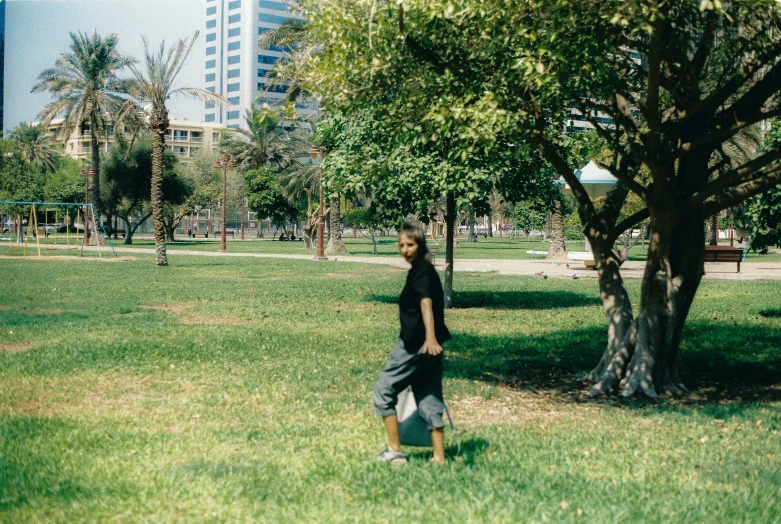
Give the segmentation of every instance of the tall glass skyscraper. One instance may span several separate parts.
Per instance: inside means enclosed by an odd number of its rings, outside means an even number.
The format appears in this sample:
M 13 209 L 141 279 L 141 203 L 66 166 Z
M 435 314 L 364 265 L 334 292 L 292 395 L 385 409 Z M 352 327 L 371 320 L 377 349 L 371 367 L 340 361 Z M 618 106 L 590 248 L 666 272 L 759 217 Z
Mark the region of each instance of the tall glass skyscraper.
M 280 49 L 258 50 L 258 36 L 264 32 L 277 27 L 286 20 L 295 17 L 281 0 L 204 0 L 205 18 L 205 88 L 228 99 L 232 105 L 224 107 L 210 103 L 204 105 L 204 121 L 223 125 L 229 128 L 246 127 L 245 111 L 253 107 L 260 96 L 260 102 L 276 103 L 283 99 L 285 90 L 283 86 L 267 86 L 269 72 L 282 54 Z

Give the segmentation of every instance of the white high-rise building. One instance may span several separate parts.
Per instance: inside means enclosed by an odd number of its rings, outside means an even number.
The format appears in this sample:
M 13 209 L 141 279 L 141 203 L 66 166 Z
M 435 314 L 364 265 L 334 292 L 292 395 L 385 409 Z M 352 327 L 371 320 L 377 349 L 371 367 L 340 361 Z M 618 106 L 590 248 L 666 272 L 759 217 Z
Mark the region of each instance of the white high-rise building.
M 278 49 L 259 51 L 257 43 L 259 35 L 270 29 L 276 28 L 287 19 L 296 18 L 281 0 L 203 0 L 206 12 L 205 23 L 205 88 L 228 99 L 232 105 L 224 107 L 210 103 L 204 104 L 203 121 L 231 128 L 246 128 L 245 112 L 253 107 L 258 101 L 273 104 L 284 98 L 285 86 L 267 86 L 269 72 L 283 53 Z

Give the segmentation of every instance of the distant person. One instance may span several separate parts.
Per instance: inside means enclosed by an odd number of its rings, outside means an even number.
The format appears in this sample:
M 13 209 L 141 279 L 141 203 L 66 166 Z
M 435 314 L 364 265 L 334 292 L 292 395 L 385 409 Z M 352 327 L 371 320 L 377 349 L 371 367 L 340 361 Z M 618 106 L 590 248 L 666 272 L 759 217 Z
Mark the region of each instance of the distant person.
M 284 241 L 286 240 L 285 235 L 284 233 L 281 233 L 279 237 L 279 241 Z
M 432 262 L 431 255 L 426 244 L 425 232 L 419 224 L 407 220 L 402 227 L 398 240 L 400 254 L 411 266 L 399 302 L 400 330 L 396 347 L 391 352 L 388 363 L 382 372 L 373 393 L 373 413 L 382 417 L 387 434 L 389 445 L 379 456 L 380 461 L 395 463 L 407 463 L 406 458 L 401 448 L 396 410 L 397 396 L 410 385 L 418 406 L 418 411 L 430 430 L 433 449 L 432 463 L 441 464 L 445 462 L 444 447 L 443 416 L 444 404 L 442 392 L 443 352 L 442 343 L 452 338 L 444 322 L 444 300 L 441 282 Z
M 296 236 L 293 234 L 291 234 L 290 239 L 290 241 L 294 241 L 296 240 Z

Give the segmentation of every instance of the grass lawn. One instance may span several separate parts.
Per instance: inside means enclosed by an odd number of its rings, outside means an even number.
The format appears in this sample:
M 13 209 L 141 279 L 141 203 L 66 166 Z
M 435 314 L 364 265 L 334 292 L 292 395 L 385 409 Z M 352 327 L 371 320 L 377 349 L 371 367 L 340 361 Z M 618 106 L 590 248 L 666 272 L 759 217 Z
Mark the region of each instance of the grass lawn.
M 385 443 L 379 421 L 370 415 L 371 390 L 393 344 L 397 326 L 395 301 L 406 273 L 390 267 L 275 259 L 224 259 L 178 256 L 170 268 L 156 268 L 150 255 L 127 261 L 2 259 L 0 299 L 0 521 L 368 521 L 514 521 L 778 522 L 781 508 L 781 282 L 705 281 L 693 309 L 682 353 L 684 381 L 697 392 L 686 399 L 653 403 L 613 399 L 588 401 L 575 379 L 598 361 L 606 334 L 594 280 L 534 279 L 481 274 L 456 274 L 456 307 L 446 315 L 455 339 L 447 345 L 445 394 L 463 441 L 460 456 L 448 433 L 450 463 L 440 469 L 427 464 L 430 449 L 411 449 L 411 463 L 400 468 L 374 462 Z M 628 282 L 636 300 L 639 282 Z

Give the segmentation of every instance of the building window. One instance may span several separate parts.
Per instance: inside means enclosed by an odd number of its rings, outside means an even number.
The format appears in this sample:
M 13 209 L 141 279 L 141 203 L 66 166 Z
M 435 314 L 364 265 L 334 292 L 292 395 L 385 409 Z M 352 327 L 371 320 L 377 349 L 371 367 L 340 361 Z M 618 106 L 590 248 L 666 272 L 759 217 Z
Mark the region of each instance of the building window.
M 236 55 L 234 56 L 230 56 L 228 59 L 228 64 L 230 65 L 239 64 L 240 62 L 240 55 Z
M 229 3 L 229 10 L 231 10 L 236 9 L 241 7 L 241 0 L 234 0 Z
M 209 86 L 211 87 L 207 87 L 206 90 L 212 93 L 215 93 L 215 87 L 213 86 Z
M 233 28 L 228 30 L 228 38 L 240 36 L 241 32 L 241 27 L 236 27 L 238 28 Z
M 213 132 L 212 135 L 212 139 L 215 143 L 216 142 L 220 139 L 220 133 L 218 132 Z
M 241 42 L 239 41 L 235 42 L 229 43 L 228 47 L 228 51 L 232 51 L 239 50 Z
M 290 19 L 290 17 L 273 15 L 264 13 L 259 13 L 259 21 L 262 22 L 274 24 L 281 24 Z
M 286 11 L 286 7 L 283 3 L 269 0 L 259 0 L 259 7 L 262 8 L 281 11 Z
M 207 56 L 216 54 L 216 46 L 206 47 L 206 54 Z
M 212 42 L 216 41 L 216 33 L 211 33 L 206 35 L 206 42 Z
M 235 14 L 229 16 L 228 21 L 229 24 L 236 23 L 241 21 L 241 14 Z
M 173 133 L 173 140 L 176 141 L 184 141 L 188 140 L 188 135 L 189 135 L 188 131 L 184 130 L 174 130 Z
M 227 99 L 231 105 L 240 105 L 240 97 L 232 97 Z
M 216 77 L 215 74 L 216 73 L 210 73 L 205 75 L 205 81 L 208 82 L 214 82 Z
M 205 109 L 211 109 L 215 108 L 215 102 L 205 102 Z
M 227 119 L 232 120 L 232 119 L 236 119 L 240 117 L 240 111 L 228 111 L 226 114 Z
M 258 63 L 265 64 L 275 64 L 278 60 L 279 58 L 274 56 L 258 55 Z
M 240 75 L 240 71 L 239 69 L 235 69 L 233 70 L 229 70 L 228 73 L 227 77 L 230 78 L 238 78 Z
M 234 83 L 232 84 L 228 84 L 227 89 L 228 92 L 232 92 L 239 91 L 240 89 L 240 84 L 238 83 Z
M 239 125 L 237 124 L 230 124 L 232 125 L 228 125 L 227 128 L 232 129 L 239 129 Z
M 211 19 L 213 20 L 208 20 L 206 23 L 206 27 L 207 29 L 216 28 L 217 23 L 216 19 Z
M 206 114 L 205 117 L 205 122 L 214 122 L 215 120 L 215 114 Z
M 211 69 L 216 67 L 216 61 L 214 60 L 207 60 L 205 64 L 206 69 Z
M 207 8 L 206 13 L 207 16 L 216 14 L 217 10 L 216 6 L 212 6 Z

